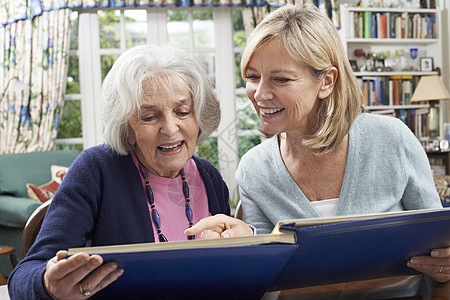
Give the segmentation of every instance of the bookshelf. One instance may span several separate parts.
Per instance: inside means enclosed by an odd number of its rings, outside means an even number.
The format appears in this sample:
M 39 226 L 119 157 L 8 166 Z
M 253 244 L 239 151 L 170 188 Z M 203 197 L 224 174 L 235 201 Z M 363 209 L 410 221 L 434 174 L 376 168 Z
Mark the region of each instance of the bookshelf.
M 427 112 L 430 106 L 425 103 L 413 104 L 409 101 L 420 76 L 440 74 L 437 68 L 442 68 L 442 24 L 440 8 L 427 9 L 391 8 L 371 8 L 353 7 L 343 4 L 340 7 L 340 16 L 341 26 L 339 30 L 343 44 L 362 90 L 365 108 L 367 112 L 386 114 L 400 118 L 405 122 L 421 141 L 428 142 L 430 138 L 427 129 Z M 443 111 L 440 110 L 440 135 L 442 138 L 443 128 Z

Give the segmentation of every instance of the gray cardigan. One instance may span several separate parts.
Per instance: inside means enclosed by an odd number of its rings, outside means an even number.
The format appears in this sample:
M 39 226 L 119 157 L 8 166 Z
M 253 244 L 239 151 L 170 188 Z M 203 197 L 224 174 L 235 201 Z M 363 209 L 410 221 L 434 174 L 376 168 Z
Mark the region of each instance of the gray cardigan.
M 349 133 L 349 145 L 344 178 L 335 215 L 359 214 L 442 207 L 440 200 L 433 182 L 432 174 L 426 154 L 417 139 L 406 125 L 396 118 L 362 113 L 355 121 Z M 319 217 L 318 213 L 289 174 L 281 158 L 277 138 L 273 137 L 248 151 L 242 158 L 236 176 L 246 222 L 256 227 L 258 234 L 270 232 L 278 220 Z

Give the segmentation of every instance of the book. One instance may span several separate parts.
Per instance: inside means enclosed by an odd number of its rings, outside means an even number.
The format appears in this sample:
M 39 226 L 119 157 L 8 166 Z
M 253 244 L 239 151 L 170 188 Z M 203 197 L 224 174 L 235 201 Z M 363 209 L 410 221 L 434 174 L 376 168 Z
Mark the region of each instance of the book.
M 378 23 L 379 33 L 378 37 L 381 38 L 387 38 L 387 14 L 385 13 L 381 13 L 377 14 L 379 19 Z
M 284 232 L 275 234 L 207 240 L 191 240 L 162 243 L 151 243 L 105 246 L 69 249 L 69 256 L 78 252 L 85 252 L 91 254 L 100 254 L 105 262 L 113 261 L 117 262 L 118 266 L 124 268 L 124 274 L 116 281 L 95 295 L 97 299 L 260 299 L 264 294 L 271 283 L 298 247 L 296 243 L 296 236 L 294 232 Z
M 422 108 L 420 109 L 416 109 L 415 120 L 415 125 L 416 127 L 414 132 L 416 136 L 420 139 L 425 138 L 423 139 L 428 139 L 429 133 L 428 127 L 429 113 L 429 108 Z
M 363 35 L 364 38 L 372 38 L 372 12 L 368 11 L 364 11 L 366 12 L 363 12 L 363 26 L 364 30 Z
M 432 249 L 450 246 L 450 231 L 442 229 L 450 227 L 450 209 L 437 209 L 323 218 L 288 220 L 278 222 L 271 234 L 210 240 L 202 240 L 77 248 L 69 249 L 69 255 L 81 252 L 101 255 L 105 262 L 114 261 L 126 271 L 119 279 L 97 294 L 98 298 L 125 297 L 137 298 L 150 295 L 155 298 L 171 299 L 179 297 L 201 299 L 260 299 L 266 292 L 326 284 L 386 277 L 419 274 L 415 270 L 407 267 L 406 262 L 412 256 L 429 254 Z
M 408 259 L 413 256 L 422 255 L 429 255 L 432 249 L 450 246 L 450 232 L 446 229 L 450 224 L 450 210 L 445 208 L 436 210 L 420 210 L 372 215 L 368 218 L 364 215 L 357 215 L 348 220 L 343 217 L 330 218 L 320 225 L 312 225 L 305 227 L 303 221 L 283 221 L 279 226 L 281 230 L 291 230 L 297 232 L 297 243 L 299 247 L 268 290 L 273 291 L 335 283 L 398 276 L 421 274 L 406 265 Z

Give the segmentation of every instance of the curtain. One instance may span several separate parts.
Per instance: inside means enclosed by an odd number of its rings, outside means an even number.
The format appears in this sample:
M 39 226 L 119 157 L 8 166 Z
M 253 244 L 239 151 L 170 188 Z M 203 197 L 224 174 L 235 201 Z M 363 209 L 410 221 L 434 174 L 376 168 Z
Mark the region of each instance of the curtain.
M 2 65 L 2 71 L 0 75 L 1 98 L 0 107 L 0 154 L 17 153 L 52 150 L 56 136 L 65 88 L 66 81 L 70 26 L 70 9 L 65 8 L 56 10 L 43 11 L 39 1 L 23 1 L 12 0 L 1 2 L 0 7 L 0 53 L 0 61 Z M 26 85 L 25 90 L 15 91 L 14 86 L 17 81 L 12 78 L 17 78 Z

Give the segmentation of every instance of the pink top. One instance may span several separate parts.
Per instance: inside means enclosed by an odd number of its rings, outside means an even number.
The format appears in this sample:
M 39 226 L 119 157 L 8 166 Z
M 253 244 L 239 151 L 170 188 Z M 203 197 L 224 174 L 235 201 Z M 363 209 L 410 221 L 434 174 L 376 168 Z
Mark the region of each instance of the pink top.
M 161 222 L 161 230 L 168 241 L 187 240 L 187 236 L 183 233 L 189 226 L 189 222 L 186 216 L 185 211 L 186 200 L 182 190 L 182 180 L 180 175 L 173 179 L 158 176 L 149 172 L 148 177 L 149 183 L 154 195 L 154 204 L 160 216 Z M 203 181 L 194 160 L 190 158 L 184 167 L 185 175 L 185 179 L 189 186 L 190 198 L 190 203 L 193 213 L 193 222 L 194 224 L 203 218 L 210 216 L 206 191 Z M 131 151 L 130 153 L 134 163 L 139 171 L 139 164 L 135 154 Z M 155 242 L 159 242 L 156 225 L 152 221 L 153 230 L 155 237 Z M 141 172 L 139 172 L 144 189 L 146 184 Z M 149 213 L 151 214 L 151 208 L 148 202 Z M 200 239 L 200 234 L 197 234 L 196 239 Z

